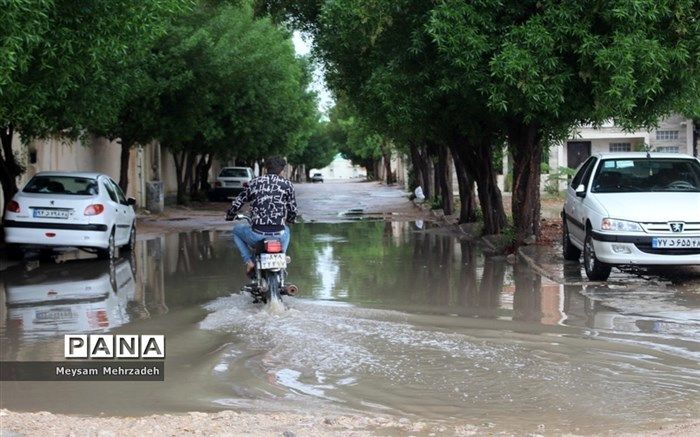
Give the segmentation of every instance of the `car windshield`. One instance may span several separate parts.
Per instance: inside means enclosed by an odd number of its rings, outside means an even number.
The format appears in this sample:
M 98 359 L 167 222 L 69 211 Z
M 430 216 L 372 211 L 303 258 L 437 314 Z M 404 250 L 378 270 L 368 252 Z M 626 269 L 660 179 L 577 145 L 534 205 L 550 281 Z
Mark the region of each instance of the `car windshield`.
M 231 168 L 225 168 L 220 171 L 219 177 L 249 177 L 247 169 Z
M 598 193 L 644 192 L 700 192 L 700 164 L 696 160 L 686 159 L 660 158 L 618 158 L 614 159 L 604 159 L 598 167 L 592 183 L 591 192 Z
M 98 188 L 96 180 L 84 177 L 62 176 L 35 176 L 29 182 L 22 191 L 28 193 L 64 194 L 67 195 L 98 195 Z

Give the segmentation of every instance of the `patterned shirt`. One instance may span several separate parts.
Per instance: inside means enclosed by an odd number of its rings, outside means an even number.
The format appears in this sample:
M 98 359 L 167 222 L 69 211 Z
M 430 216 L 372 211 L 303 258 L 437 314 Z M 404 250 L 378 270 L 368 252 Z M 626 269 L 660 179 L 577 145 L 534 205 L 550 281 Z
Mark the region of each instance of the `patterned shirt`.
M 297 207 L 294 188 L 291 182 L 285 178 L 272 174 L 267 174 L 252 179 L 246 189 L 235 198 L 229 211 L 233 214 L 237 213 L 245 203 L 251 202 L 251 216 L 253 229 L 265 232 L 283 231 L 285 223 L 292 223 L 297 215 Z

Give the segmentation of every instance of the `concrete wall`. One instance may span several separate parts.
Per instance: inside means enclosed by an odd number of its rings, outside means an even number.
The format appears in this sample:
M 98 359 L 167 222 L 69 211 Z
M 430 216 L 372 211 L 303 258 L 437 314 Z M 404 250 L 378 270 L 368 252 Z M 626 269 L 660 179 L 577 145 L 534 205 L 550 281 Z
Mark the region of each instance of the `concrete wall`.
M 41 140 L 34 140 L 23 146 L 18 134 L 13 137 L 13 149 L 20 163 L 27 169 L 18 179 L 18 185 L 20 189 L 37 173 L 43 171 L 94 171 L 108 174 L 114 181 L 119 182 L 119 174 L 121 146 L 117 141 L 110 141 L 103 137 L 90 137 L 84 140 L 73 141 L 60 138 L 52 138 Z M 160 147 L 158 143 L 152 143 L 145 146 L 132 147 L 130 151 L 129 172 L 129 184 L 126 195 L 135 198 L 138 206 L 146 205 L 146 182 L 159 179 L 160 166 L 155 164 L 159 161 Z M 4 207 L 4 201 L 0 192 L 0 206 Z

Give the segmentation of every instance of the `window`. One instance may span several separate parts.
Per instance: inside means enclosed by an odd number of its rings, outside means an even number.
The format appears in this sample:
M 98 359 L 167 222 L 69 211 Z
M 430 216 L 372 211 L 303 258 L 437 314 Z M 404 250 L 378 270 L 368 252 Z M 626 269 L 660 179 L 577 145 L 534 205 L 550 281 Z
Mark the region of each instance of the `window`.
M 126 205 L 127 205 L 127 200 L 121 189 L 118 184 L 117 184 L 113 181 L 110 179 L 108 183 L 111 185 L 113 190 L 116 194 L 119 200 L 119 203 Z
M 64 176 L 53 176 L 43 175 L 33 177 L 23 190 L 23 192 L 30 193 L 39 193 L 73 195 L 93 195 L 97 194 L 96 180 L 82 177 Z
M 594 158 L 590 158 L 582 164 L 573 179 L 570 186 L 575 189 L 580 185 L 584 175 L 594 160 Z
M 104 181 L 102 183 L 103 187 L 107 192 L 110 198 L 113 202 L 118 203 L 118 199 L 116 194 L 110 184 Z
M 656 131 L 656 139 L 659 140 L 677 140 L 679 137 L 679 131 L 675 130 L 660 130 Z
M 656 147 L 655 150 L 656 152 L 671 153 L 680 153 L 680 147 L 678 146 L 659 146 L 661 147 Z
M 594 177 L 591 191 L 597 193 L 653 192 L 657 191 L 676 192 L 700 192 L 700 165 L 696 160 L 686 159 L 652 158 L 638 158 L 633 159 L 612 159 L 604 160 L 601 166 L 599 166 Z
M 623 142 L 619 143 L 610 143 L 609 151 L 612 152 L 630 152 L 631 150 L 631 143 L 628 143 Z
M 248 169 L 240 168 L 225 168 L 220 171 L 219 177 L 249 177 L 249 171 Z

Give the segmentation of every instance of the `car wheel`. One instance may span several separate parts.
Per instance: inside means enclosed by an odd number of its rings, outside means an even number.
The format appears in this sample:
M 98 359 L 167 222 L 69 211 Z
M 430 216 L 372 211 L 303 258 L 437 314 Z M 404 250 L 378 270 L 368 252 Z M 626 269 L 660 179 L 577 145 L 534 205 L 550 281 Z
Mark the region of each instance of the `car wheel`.
M 565 219 L 563 220 L 562 239 L 562 245 L 563 259 L 571 261 L 578 261 L 581 255 L 581 250 L 579 249 L 571 243 L 567 224 Z
M 589 280 L 599 281 L 603 281 L 607 280 L 611 272 L 611 265 L 602 262 L 597 259 L 590 229 L 588 229 L 586 233 L 583 255 L 585 271 Z
M 103 259 L 113 259 L 117 257 L 117 252 L 118 250 L 115 243 L 115 233 L 114 228 L 110 234 L 108 245 L 108 248 L 104 249 L 98 249 L 98 258 Z
M 135 223 L 133 223 L 131 227 L 129 240 L 127 244 L 125 245 L 125 249 L 129 251 L 133 251 L 135 249 L 136 235 Z

